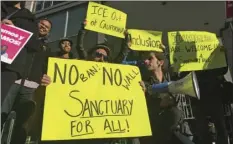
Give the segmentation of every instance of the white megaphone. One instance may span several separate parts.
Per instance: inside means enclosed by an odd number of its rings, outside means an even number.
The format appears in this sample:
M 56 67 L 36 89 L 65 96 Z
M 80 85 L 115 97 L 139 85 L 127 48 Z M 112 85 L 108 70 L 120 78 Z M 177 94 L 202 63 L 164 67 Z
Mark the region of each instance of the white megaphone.
M 197 79 L 195 73 L 196 72 L 191 72 L 185 77 L 177 81 L 163 82 L 165 83 L 157 84 L 153 84 L 151 88 L 152 95 L 154 93 L 164 93 L 169 92 L 173 94 L 183 94 L 200 99 L 200 93 L 198 84 Z

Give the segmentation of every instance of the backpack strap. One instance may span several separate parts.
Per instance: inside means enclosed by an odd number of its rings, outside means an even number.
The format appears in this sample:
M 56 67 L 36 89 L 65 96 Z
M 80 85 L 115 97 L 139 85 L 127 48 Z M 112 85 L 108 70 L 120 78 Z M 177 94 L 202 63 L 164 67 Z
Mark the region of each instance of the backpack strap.
M 17 9 L 17 10 L 13 12 L 7 16 L 6 15 L 5 19 L 9 19 L 21 9 Z
M 8 9 L 4 2 L 1 2 L 1 7 L 7 14 L 7 16 L 3 19 L 9 19 L 21 9 L 18 9 L 13 12 L 9 14 L 9 13 Z

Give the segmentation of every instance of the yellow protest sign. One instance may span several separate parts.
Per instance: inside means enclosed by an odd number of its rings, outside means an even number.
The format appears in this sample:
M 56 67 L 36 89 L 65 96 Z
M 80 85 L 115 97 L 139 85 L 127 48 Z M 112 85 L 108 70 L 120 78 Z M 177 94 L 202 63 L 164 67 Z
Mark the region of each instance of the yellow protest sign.
M 134 66 L 130 66 L 87 61 L 58 59 L 54 58 L 49 58 L 48 75 L 51 76 L 52 82 L 46 89 L 46 93 L 43 122 L 42 133 L 42 140 L 70 140 L 79 139 L 102 138 L 108 138 L 148 136 L 151 135 L 151 132 L 146 103 L 144 94 L 139 84 L 141 77 L 139 69 Z
M 85 27 L 85 29 L 110 35 L 122 38 L 125 38 L 124 33 L 126 25 L 127 15 L 124 13 L 116 9 L 103 5 L 93 2 L 89 2 L 88 7 L 86 19 L 87 20 L 87 24 Z
M 174 71 L 178 72 L 179 71 L 191 71 L 202 70 L 219 68 L 224 67 L 226 66 L 226 62 L 225 53 L 223 47 L 214 33 L 199 31 L 177 31 L 175 32 L 169 32 L 168 35 L 168 39 L 170 56 L 170 60 L 171 66 L 172 66 Z
M 154 51 L 163 52 L 163 49 L 161 48 L 162 32 L 158 31 L 149 31 L 145 30 L 129 29 L 128 31 L 131 36 L 131 40 L 132 40 L 130 48 L 133 50 L 140 51 Z

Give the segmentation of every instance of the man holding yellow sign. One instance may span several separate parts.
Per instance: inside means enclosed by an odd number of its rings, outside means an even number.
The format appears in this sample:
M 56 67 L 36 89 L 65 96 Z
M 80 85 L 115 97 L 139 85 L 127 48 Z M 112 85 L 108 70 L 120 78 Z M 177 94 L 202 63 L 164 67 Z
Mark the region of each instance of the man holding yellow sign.
M 42 135 L 42 140 L 74 140 L 100 138 L 120 138 L 129 137 L 150 136 L 151 132 L 147 109 L 144 93 L 138 83 L 141 79 L 140 73 L 138 67 L 95 62 L 82 61 L 78 60 L 65 60 L 53 58 L 49 58 L 49 66 L 48 75 L 50 75 L 53 80 L 52 84 L 47 89 L 46 94 Z M 54 92 L 58 92 L 55 95 Z

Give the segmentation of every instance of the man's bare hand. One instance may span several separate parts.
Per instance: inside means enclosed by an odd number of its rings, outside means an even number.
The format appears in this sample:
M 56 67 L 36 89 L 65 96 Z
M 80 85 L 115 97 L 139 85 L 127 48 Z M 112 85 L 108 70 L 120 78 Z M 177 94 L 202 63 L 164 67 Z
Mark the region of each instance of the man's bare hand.
M 125 37 L 128 37 L 127 46 L 130 47 L 131 47 L 132 44 L 131 39 L 129 35 L 127 28 L 124 32 Z
M 129 30 L 125 29 L 124 34 L 126 37 L 128 35 L 128 31 Z
M 7 19 L 3 19 L 1 22 L 1 24 L 14 25 L 12 21 Z
M 44 74 L 42 79 L 41 82 L 42 87 L 43 86 L 47 86 L 51 83 L 51 79 L 48 75 Z
M 87 25 L 87 21 L 86 18 L 83 22 L 83 25 L 86 26 Z
M 143 91 L 146 92 L 146 87 L 144 82 L 142 81 L 139 82 L 139 83 L 142 88 Z

